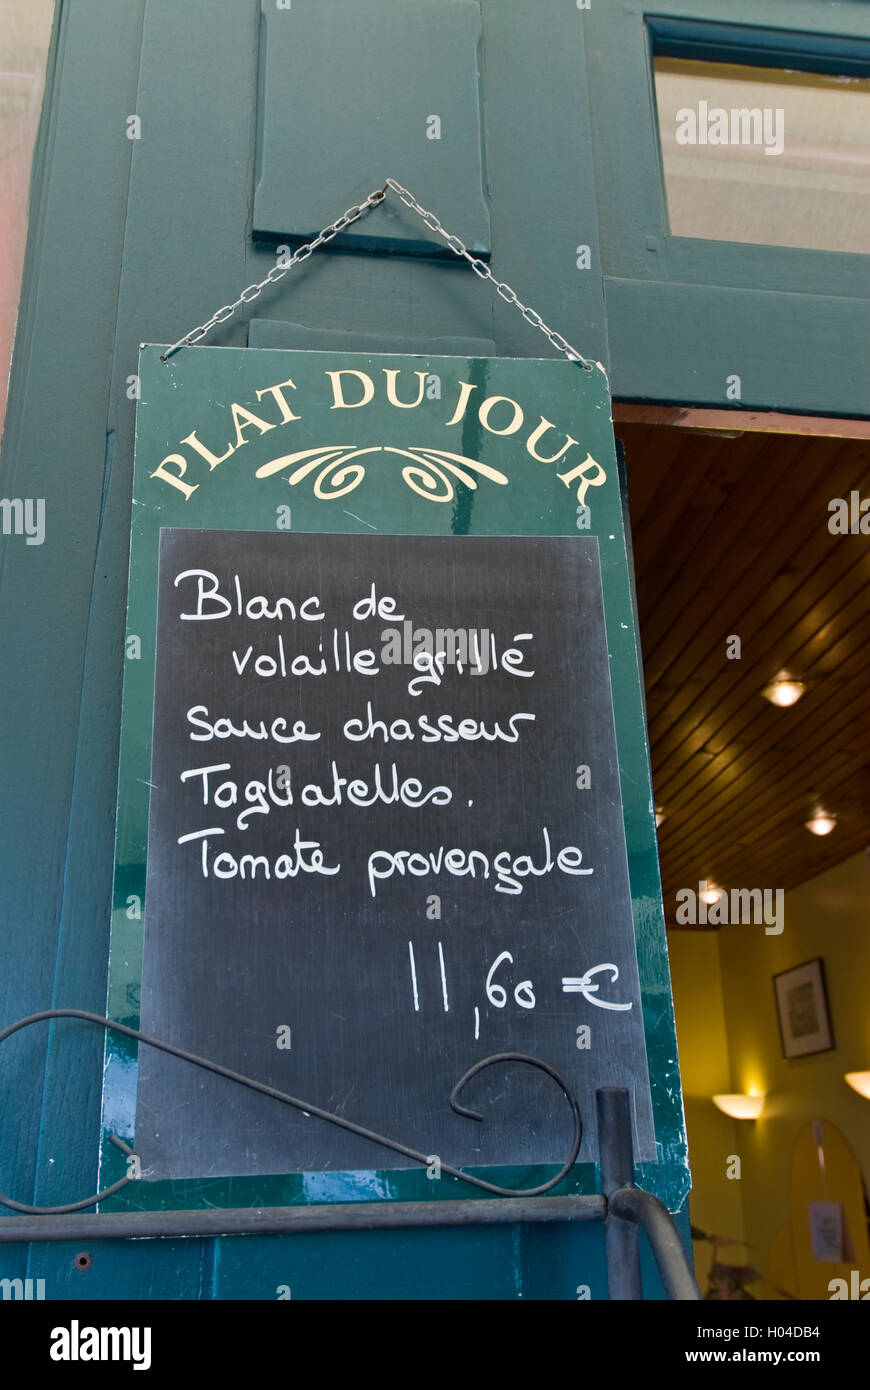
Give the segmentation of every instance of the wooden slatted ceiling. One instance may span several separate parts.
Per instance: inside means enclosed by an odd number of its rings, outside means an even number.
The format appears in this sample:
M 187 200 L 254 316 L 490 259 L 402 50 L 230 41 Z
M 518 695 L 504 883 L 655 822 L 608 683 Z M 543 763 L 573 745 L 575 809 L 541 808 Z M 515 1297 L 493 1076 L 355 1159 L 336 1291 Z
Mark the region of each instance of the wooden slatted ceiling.
M 754 432 L 731 438 L 638 424 L 616 426 L 625 448 L 656 804 L 665 812 L 659 839 L 666 916 L 673 926 L 677 891 L 705 880 L 723 888 L 792 888 L 870 845 L 870 536 L 830 534 L 828 502 L 834 497 L 870 496 L 870 442 Z M 807 683 L 807 694 L 792 708 L 774 707 L 759 692 L 783 670 Z M 821 839 L 803 828 L 818 803 L 839 818 L 834 833 Z M 741 660 L 726 658 L 728 638 L 741 638 Z

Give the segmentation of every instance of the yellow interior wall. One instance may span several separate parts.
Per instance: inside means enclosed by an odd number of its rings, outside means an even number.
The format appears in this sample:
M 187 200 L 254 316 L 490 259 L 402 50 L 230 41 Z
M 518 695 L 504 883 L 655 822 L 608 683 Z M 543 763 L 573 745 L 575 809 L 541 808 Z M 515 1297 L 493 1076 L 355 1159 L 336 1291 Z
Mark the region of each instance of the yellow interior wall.
M 771 1235 L 788 1217 L 788 1182 L 793 1148 L 800 1128 L 813 1119 L 830 1120 L 840 1129 L 858 1160 L 866 1183 L 870 1183 L 870 1104 L 843 1081 L 845 1071 L 870 1069 L 870 863 L 862 853 L 785 895 L 784 930 L 780 936 L 766 936 L 762 926 L 729 926 L 716 933 L 732 1085 L 726 1089 L 745 1091 L 754 1084 L 767 1094 L 764 1113 L 757 1122 L 737 1122 L 738 1148 L 744 1159 L 740 1188 L 745 1236 L 756 1247 L 748 1253 L 752 1262 L 765 1263 Z M 823 957 L 835 1044 L 835 1050 L 793 1060 L 783 1060 L 771 976 L 816 956 Z M 705 1165 L 697 1171 L 699 1194 L 710 1179 Z M 702 1039 L 697 1020 L 692 1018 L 692 1047 Z
M 737 1124 L 715 1108 L 710 1098 L 715 1093 L 731 1091 L 731 1085 L 717 932 L 671 931 L 668 941 L 678 1041 L 693 1183 L 690 1204 L 691 1223 L 708 1233 L 744 1238 L 740 1182 L 726 1177 L 727 1158 L 737 1152 Z M 713 1249 L 707 1244 L 695 1242 L 696 1276 L 704 1292 Z M 740 1246 L 723 1249 L 719 1258 L 730 1263 L 742 1263 L 744 1253 Z

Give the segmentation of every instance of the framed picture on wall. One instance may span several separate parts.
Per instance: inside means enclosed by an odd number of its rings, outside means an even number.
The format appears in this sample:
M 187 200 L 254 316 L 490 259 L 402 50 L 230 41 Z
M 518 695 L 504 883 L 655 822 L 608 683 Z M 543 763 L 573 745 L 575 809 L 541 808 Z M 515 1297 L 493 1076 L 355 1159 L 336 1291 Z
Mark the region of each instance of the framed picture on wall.
M 776 974 L 773 978 L 783 1057 L 794 1058 L 823 1052 L 834 1048 L 834 1042 L 822 958 L 818 957 Z

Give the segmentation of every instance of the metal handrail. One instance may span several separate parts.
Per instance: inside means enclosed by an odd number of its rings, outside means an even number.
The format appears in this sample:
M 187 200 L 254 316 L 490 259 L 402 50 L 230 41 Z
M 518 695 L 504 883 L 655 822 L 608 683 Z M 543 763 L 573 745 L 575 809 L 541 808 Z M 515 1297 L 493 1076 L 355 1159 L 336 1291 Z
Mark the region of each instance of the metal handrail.
M 604 1222 L 607 1242 L 609 1292 L 612 1300 L 641 1298 L 639 1269 L 621 1252 L 625 1224 L 644 1226 L 669 1299 L 696 1300 L 700 1297 L 677 1227 L 666 1207 L 654 1196 L 638 1187 L 617 1188 L 609 1200 L 601 1194 L 536 1198 L 394 1202 L 364 1202 L 269 1208 L 207 1209 L 70 1214 L 61 1216 L 16 1216 L 0 1220 L 0 1243 L 17 1243 L 190 1237 L 209 1238 L 229 1236 L 444 1227 L 463 1227 L 511 1223 Z
M 459 1104 L 458 1096 L 468 1080 L 489 1065 L 507 1060 L 527 1063 L 554 1078 L 569 1101 L 576 1125 L 570 1160 L 555 1177 L 535 1189 L 504 1189 L 442 1163 L 442 1169 L 453 1177 L 501 1195 L 496 1199 L 331 1203 L 287 1207 L 82 1213 L 81 1208 L 105 1199 L 125 1185 L 125 1179 L 89 1199 L 59 1208 L 32 1208 L 1 1195 L 2 1204 L 24 1214 L 0 1220 L 0 1243 L 264 1234 L 575 1221 L 604 1221 L 609 1297 L 615 1300 L 643 1299 L 638 1233 L 642 1225 L 650 1243 L 669 1299 L 694 1300 L 701 1298 L 676 1223 L 664 1204 L 652 1194 L 635 1187 L 630 1097 L 626 1087 L 602 1087 L 596 1092 L 602 1194 L 566 1196 L 541 1196 L 566 1176 L 579 1153 L 582 1127 L 578 1104 L 561 1076 L 543 1061 L 521 1054 L 500 1054 L 476 1064 L 455 1087 L 449 1103 L 456 1112 L 478 1120 L 483 1117 Z M 23 1018 L 0 1033 L 0 1041 L 33 1022 L 71 1016 L 111 1028 L 368 1138 L 373 1142 L 425 1162 L 425 1157 L 413 1149 L 204 1059 L 102 1017 L 77 1010 L 53 1010 Z M 113 1140 L 130 1155 L 129 1145 Z
M 665 1289 L 670 1299 L 684 1301 L 700 1299 L 700 1294 L 675 1222 L 665 1205 L 651 1193 L 633 1186 L 619 1189 L 611 1195 L 608 1208 L 610 1216 L 641 1224 L 650 1242 Z

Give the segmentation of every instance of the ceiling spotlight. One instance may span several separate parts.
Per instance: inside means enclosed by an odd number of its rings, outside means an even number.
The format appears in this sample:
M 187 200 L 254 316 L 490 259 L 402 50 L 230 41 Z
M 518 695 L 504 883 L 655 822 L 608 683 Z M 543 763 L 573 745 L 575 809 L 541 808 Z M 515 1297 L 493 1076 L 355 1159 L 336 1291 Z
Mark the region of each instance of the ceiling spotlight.
M 762 695 L 772 703 L 780 707 L 788 707 L 794 705 L 806 692 L 806 685 L 802 682 L 783 675 L 766 686 L 762 691 Z
M 662 823 L 666 818 L 665 812 L 660 807 L 656 806 L 655 811 L 656 828 L 659 828 Z
M 712 885 L 701 886 L 700 897 L 706 904 L 711 905 L 718 901 L 723 894 L 723 890 Z
M 825 836 L 831 833 L 835 829 L 837 822 L 836 817 L 828 814 L 821 810 L 817 810 L 811 819 L 805 822 L 805 828 L 816 836 Z

